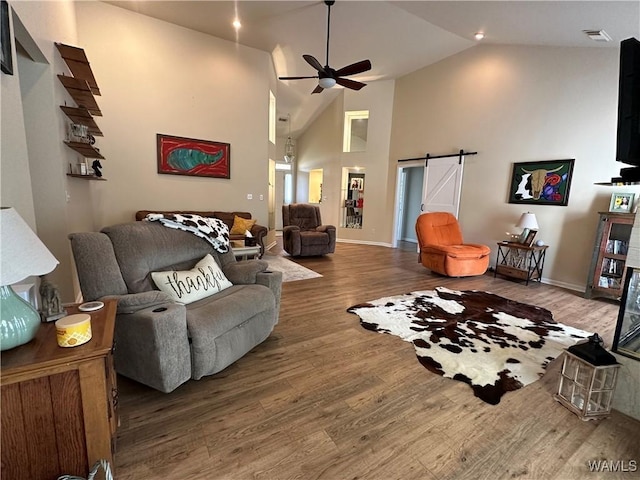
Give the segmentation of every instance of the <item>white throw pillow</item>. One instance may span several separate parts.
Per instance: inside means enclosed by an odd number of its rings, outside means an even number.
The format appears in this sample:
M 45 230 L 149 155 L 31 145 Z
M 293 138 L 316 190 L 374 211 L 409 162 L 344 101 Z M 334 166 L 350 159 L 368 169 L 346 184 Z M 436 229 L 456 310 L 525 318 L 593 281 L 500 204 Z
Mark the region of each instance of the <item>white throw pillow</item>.
M 203 259 L 196 264 L 192 270 L 186 271 L 176 271 L 154 272 L 151 273 L 152 278 L 157 287 L 172 298 L 176 303 L 188 304 L 207 297 L 232 286 L 232 284 L 225 276 L 211 255 L 207 254 Z

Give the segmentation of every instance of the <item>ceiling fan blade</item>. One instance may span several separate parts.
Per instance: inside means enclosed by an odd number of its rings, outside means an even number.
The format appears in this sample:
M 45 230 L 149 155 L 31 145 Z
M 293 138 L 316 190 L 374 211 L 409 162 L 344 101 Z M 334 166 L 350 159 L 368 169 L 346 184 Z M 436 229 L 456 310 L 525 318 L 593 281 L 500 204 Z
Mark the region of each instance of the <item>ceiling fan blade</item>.
M 312 92 L 312 94 L 320 93 L 325 89 L 319 85 L 317 85 L 315 89 Z
M 289 77 L 278 77 L 279 80 L 296 80 L 303 79 L 320 78 L 317 76 L 291 76 Z
M 336 78 L 336 82 L 340 85 L 347 88 L 355 90 L 359 90 L 365 86 L 367 85 L 364 83 L 348 79 L 342 78 Z
M 324 68 L 316 58 L 310 55 L 306 54 L 303 55 L 304 60 L 308 63 L 315 69 L 319 72 L 323 72 L 324 74 Z
M 358 74 L 367 71 L 371 69 L 371 63 L 368 59 L 366 60 L 360 61 L 344 67 L 336 71 L 336 76 L 348 76 Z

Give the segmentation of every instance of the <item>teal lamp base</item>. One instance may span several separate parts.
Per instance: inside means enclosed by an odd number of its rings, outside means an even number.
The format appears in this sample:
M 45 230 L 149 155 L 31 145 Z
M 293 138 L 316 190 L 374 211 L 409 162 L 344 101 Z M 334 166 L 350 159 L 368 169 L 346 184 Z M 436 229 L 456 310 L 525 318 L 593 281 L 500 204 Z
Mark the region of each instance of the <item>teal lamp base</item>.
M 25 301 L 16 294 L 10 286 L 0 286 L 0 350 L 5 351 L 27 343 L 33 339 L 36 335 L 41 323 L 39 313 L 34 309 L 32 305 Z

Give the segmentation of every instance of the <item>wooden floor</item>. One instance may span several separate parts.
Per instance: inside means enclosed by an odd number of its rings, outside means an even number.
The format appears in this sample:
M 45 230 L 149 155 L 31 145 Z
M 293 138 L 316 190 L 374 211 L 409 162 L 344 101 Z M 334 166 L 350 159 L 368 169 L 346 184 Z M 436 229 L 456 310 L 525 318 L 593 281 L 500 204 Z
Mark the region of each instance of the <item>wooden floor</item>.
M 500 404 L 493 407 L 475 398 L 467 385 L 432 374 L 418 363 L 412 345 L 397 338 L 363 330 L 356 315 L 345 312 L 349 306 L 379 297 L 442 286 L 457 289 L 478 289 L 547 308 L 557 321 L 599 333 L 610 345 L 619 305 L 607 301 L 583 299 L 580 294 L 541 284 L 524 284 L 488 275 L 464 279 L 438 277 L 419 265 L 415 252 L 372 246 L 338 244 L 335 255 L 296 260 L 324 277 L 285 284 L 283 288 L 280 320 L 270 338 L 225 371 L 199 381 L 191 381 L 169 394 L 162 394 L 119 376 L 120 420 L 115 464 L 117 480 L 166 479 L 383 479 L 595 479 L 638 478 L 638 473 L 590 473 L 586 462 L 597 460 L 623 461 L 627 470 L 631 459 L 640 463 L 640 423 L 616 412 L 608 420 L 583 422 L 551 398 L 556 387 L 559 362 L 554 362 L 542 380 L 504 396 Z

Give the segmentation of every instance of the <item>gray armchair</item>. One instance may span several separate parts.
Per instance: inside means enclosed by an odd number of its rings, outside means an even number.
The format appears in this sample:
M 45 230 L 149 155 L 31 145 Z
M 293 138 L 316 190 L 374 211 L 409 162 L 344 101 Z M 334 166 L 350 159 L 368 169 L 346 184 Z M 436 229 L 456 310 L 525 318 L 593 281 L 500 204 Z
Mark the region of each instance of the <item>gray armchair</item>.
M 134 222 L 105 228 L 100 232 L 75 233 L 70 235 L 72 249 L 80 285 L 85 301 L 113 298 L 118 300 L 115 330 L 114 366 L 118 373 L 163 392 L 170 392 L 186 381 L 217 373 L 236 361 L 268 337 L 278 320 L 282 277 L 281 272 L 268 272 L 268 263 L 262 260 L 236 261 L 233 252 L 219 253 L 206 241 L 190 233 L 165 227 L 155 222 Z M 207 253 L 212 256 L 232 286 L 212 295 L 185 305 L 172 300 L 170 296 L 158 290 L 151 278 L 151 272 L 192 269 Z
M 282 206 L 283 220 L 283 246 L 285 251 L 293 256 L 316 256 L 334 253 L 336 241 L 336 228 L 332 225 L 323 225 L 319 207 L 307 204 L 290 204 Z

